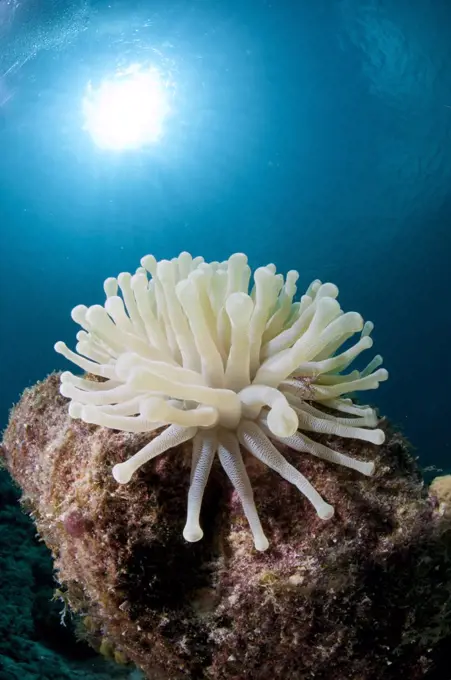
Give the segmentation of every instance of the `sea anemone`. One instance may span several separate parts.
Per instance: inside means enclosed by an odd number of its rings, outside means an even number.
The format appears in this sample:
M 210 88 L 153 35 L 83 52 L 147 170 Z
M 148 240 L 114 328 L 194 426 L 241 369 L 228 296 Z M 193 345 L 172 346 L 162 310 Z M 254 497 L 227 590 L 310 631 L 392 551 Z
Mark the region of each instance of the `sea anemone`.
M 106 304 L 74 307 L 71 318 L 83 328 L 77 335 L 76 353 L 59 341 L 54 349 L 99 381 L 65 372 L 61 375 L 61 394 L 70 399 L 69 415 L 92 424 L 129 432 L 150 432 L 165 428 L 131 458 L 112 467 L 115 480 L 124 485 L 142 465 L 179 444 L 192 439 L 192 464 L 184 538 L 193 543 L 204 536 L 200 524 L 201 503 L 215 454 L 233 484 L 247 518 L 257 551 L 269 547 L 257 512 L 251 485 L 242 456 L 241 447 L 295 485 L 311 502 L 321 520 L 332 517 L 333 509 L 306 479 L 277 449 L 278 443 L 369 475 L 374 472 L 374 463 L 357 460 L 309 438 L 304 432 L 323 433 L 364 440 L 380 446 L 384 440 L 384 432 L 377 428 L 377 415 L 372 408 L 355 404 L 348 395 L 360 390 L 375 389 L 388 375 L 377 355 L 363 371 L 344 372 L 362 351 L 372 346 L 371 332 L 373 325 L 354 312 L 343 313 L 337 300 L 338 290 L 334 284 L 314 280 L 299 301 L 294 302 L 298 273 L 290 270 L 284 279 L 273 264 L 256 269 L 250 291 L 251 271 L 244 254 L 234 254 L 225 262 L 208 263 L 185 252 L 173 259 L 157 262 L 152 255 L 145 256 L 135 274 L 122 273 L 105 281 Z M 359 340 L 338 354 L 339 348 L 357 332 Z

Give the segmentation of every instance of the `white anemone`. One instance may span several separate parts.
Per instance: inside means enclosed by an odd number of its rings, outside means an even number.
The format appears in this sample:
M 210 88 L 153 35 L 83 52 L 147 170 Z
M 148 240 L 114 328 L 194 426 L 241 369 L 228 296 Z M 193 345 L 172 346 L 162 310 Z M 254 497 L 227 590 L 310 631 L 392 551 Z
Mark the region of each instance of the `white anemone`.
M 192 465 L 186 524 L 183 534 L 187 541 L 198 541 L 204 536 L 200 525 L 201 500 L 216 453 L 240 499 L 258 550 L 265 550 L 269 545 L 260 522 L 242 455 L 243 448 L 297 487 L 309 500 L 322 520 L 333 516 L 333 509 L 298 470 L 286 460 L 277 448 L 277 442 L 371 476 L 375 464 L 357 460 L 309 438 L 305 432 L 325 433 L 381 444 L 385 440 L 374 409 L 353 403 L 347 395 L 360 390 L 375 389 L 388 375 L 377 355 L 364 371 L 343 372 L 362 351 L 372 346 L 372 325 L 355 312 L 343 313 L 337 300 L 338 290 L 335 285 L 314 280 L 299 301 L 294 302 L 298 272 L 290 271 L 284 279 L 272 264 L 257 269 L 250 284 L 251 272 L 244 254 L 234 254 L 225 262 L 207 263 L 184 252 L 177 259 L 157 262 L 153 256 L 145 256 L 135 274 L 124 273 L 105 281 L 105 305 L 79 306 L 72 311 L 72 317 L 82 328 L 77 337 L 76 353 L 59 341 L 54 348 L 86 372 L 106 379 L 101 383 L 66 372 L 61 376 L 61 393 L 71 400 L 69 411 L 72 416 L 97 425 L 130 432 L 150 432 L 165 428 L 131 458 L 114 466 L 113 474 L 118 483 L 125 485 L 142 465 L 177 445 L 192 439 Z M 340 352 L 341 345 L 358 332 L 357 342 Z

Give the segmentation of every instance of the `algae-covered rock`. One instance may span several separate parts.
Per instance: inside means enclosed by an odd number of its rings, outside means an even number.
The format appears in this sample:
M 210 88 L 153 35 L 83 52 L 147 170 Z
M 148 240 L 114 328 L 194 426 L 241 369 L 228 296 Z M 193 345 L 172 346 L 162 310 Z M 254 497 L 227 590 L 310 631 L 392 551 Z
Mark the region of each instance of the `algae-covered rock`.
M 81 615 L 80 632 L 99 652 L 122 663 L 134 661 L 151 679 L 264 680 L 275 678 L 295 680 L 389 680 L 401 677 L 413 679 L 430 677 L 451 627 L 451 528 L 435 497 L 429 495 L 404 440 L 383 421 L 380 426 L 387 432 L 384 446 L 333 438 L 334 448 L 378 464 L 372 478 L 284 448 L 283 453 L 336 509 L 333 519 L 322 522 L 300 492 L 254 459 L 245 458 L 262 522 L 271 544 L 267 553 L 256 552 L 240 504 L 223 471 L 214 465 L 205 496 L 202 513 L 203 540 L 190 545 L 183 538 L 191 458 L 190 447 L 179 446 L 143 467 L 128 485 L 118 486 L 111 473 L 113 465 L 129 457 L 151 438 L 102 428 L 69 418 L 66 399 L 60 395 L 58 374 L 27 390 L 13 411 L 3 440 L 3 454 L 9 471 L 23 490 L 22 502 L 54 556 L 61 592 L 70 608 Z
M 436 476 L 430 484 L 430 494 L 435 497 L 440 504 L 440 511 L 447 519 L 451 519 L 451 474 Z

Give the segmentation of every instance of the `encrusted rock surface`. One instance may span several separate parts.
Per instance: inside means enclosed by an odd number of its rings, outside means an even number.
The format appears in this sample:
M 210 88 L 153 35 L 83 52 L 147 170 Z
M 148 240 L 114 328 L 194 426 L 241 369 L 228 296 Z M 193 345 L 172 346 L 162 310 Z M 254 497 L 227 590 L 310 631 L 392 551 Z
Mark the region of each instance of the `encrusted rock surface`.
M 53 553 L 61 591 L 69 607 L 81 616 L 80 629 L 95 647 L 110 645 L 119 660 L 129 659 L 143 669 L 149 679 L 270 680 L 390 680 L 401 677 L 449 679 L 440 673 L 440 660 L 451 626 L 451 526 L 435 497 L 429 495 L 405 441 L 382 420 L 388 438 L 384 446 L 333 438 L 333 448 L 378 463 L 373 478 L 286 449 L 283 453 L 336 509 L 334 519 L 323 523 L 299 491 L 251 457 L 245 458 L 262 522 L 271 544 L 267 553 L 256 553 L 246 520 L 225 474 L 215 463 L 207 488 L 202 511 L 203 541 L 189 545 L 183 538 L 191 455 L 190 445 L 171 450 L 145 466 L 128 485 L 118 486 L 111 474 L 111 467 L 136 452 L 150 437 L 117 432 L 69 419 L 66 400 L 58 393 L 59 377 L 56 373 L 24 393 L 11 415 L 1 450 L 10 473 L 23 490 L 22 507 L 32 514 L 40 534 Z

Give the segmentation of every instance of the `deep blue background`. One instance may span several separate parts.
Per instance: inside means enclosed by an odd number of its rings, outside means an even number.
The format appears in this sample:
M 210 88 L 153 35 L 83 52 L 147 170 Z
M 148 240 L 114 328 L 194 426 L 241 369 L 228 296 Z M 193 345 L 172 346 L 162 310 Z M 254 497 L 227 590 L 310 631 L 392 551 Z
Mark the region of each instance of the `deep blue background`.
M 423 464 L 451 468 L 449 435 L 451 374 L 450 268 L 451 234 L 451 3 L 444 0 L 328 1 L 258 0 L 134 2 L 66 2 L 26 0 L 17 8 L 0 0 L 0 190 L 0 425 L 6 424 L 8 410 L 23 388 L 66 364 L 53 350 L 54 341 L 63 339 L 73 346 L 76 329 L 69 316 L 74 304 L 102 302 L 102 280 L 121 271 L 133 271 L 144 253 L 170 258 L 182 250 L 219 260 L 238 250 L 246 252 L 254 266 L 274 261 L 280 270 L 299 269 L 302 289 L 315 277 L 337 283 L 343 308 L 356 310 L 375 322 L 375 350 L 383 354 L 391 379 L 368 396 L 404 430 L 417 448 Z M 81 101 L 87 81 L 111 74 L 119 62 L 150 60 L 174 79 L 173 113 L 161 144 L 148 152 L 117 154 L 98 151 L 82 128 Z

